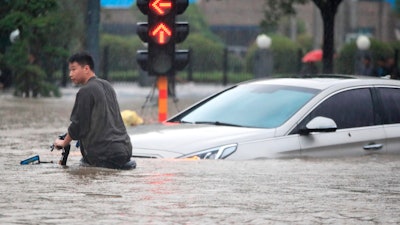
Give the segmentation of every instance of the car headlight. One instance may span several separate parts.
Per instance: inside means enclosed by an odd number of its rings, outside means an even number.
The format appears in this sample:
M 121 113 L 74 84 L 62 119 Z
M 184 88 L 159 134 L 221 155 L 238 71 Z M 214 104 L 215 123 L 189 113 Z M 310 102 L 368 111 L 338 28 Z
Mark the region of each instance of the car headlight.
M 226 145 L 210 149 L 205 150 L 198 152 L 186 155 L 179 157 L 180 158 L 201 159 L 224 159 L 228 157 L 230 155 L 235 152 L 237 148 L 237 144 L 228 144 L 230 145 Z

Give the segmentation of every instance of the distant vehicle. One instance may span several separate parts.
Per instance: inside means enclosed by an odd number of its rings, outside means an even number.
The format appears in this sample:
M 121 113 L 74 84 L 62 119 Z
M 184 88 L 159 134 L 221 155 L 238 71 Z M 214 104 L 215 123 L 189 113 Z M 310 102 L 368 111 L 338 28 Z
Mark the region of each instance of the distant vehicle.
M 325 77 L 321 76 L 312 78 L 291 78 L 256 80 L 237 84 L 199 102 L 161 124 L 138 126 L 129 131 L 133 146 L 133 157 L 158 158 L 226 159 L 233 160 L 242 160 L 266 158 L 325 157 L 361 156 L 371 154 L 400 154 L 400 81 L 368 77 L 339 76 Z

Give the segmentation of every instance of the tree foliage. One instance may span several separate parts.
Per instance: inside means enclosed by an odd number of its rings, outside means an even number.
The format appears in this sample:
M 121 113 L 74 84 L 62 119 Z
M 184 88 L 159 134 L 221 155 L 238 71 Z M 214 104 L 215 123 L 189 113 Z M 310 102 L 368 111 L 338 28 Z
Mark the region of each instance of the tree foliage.
M 261 21 L 261 26 L 266 32 L 270 32 L 275 30 L 278 23 L 283 16 L 291 15 L 295 15 L 296 13 L 295 8 L 292 6 L 295 4 L 304 4 L 310 0 L 266 0 L 266 4 L 264 8 L 264 18 L 262 22 Z
M 68 49 L 70 46 L 75 27 L 75 14 L 70 1 L 54 0 L 39 0 L 35 1 L 29 0 L 0 0 L 0 40 L 2 40 L 0 50 L 4 54 L 3 59 L 4 63 L 12 70 L 15 89 L 15 95 L 29 97 L 32 95 L 34 97 L 40 96 L 59 95 L 58 88 L 51 84 L 53 80 L 53 75 L 55 71 L 60 69 L 69 53 Z M 19 37 L 13 44 L 7 39 L 10 33 L 16 29 L 20 31 Z M 62 10 L 59 6 L 63 4 Z M 71 10 L 67 9 L 69 4 Z

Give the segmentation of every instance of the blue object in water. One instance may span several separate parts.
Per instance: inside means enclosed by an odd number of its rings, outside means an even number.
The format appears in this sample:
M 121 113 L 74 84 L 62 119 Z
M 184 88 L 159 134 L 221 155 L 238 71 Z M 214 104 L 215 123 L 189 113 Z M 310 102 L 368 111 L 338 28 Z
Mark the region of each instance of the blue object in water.
M 32 163 L 32 164 L 36 162 L 37 160 L 37 163 L 40 163 L 40 160 L 39 155 L 35 155 L 33 156 L 32 156 L 27 159 L 21 161 L 20 164 L 23 165 L 27 165 Z

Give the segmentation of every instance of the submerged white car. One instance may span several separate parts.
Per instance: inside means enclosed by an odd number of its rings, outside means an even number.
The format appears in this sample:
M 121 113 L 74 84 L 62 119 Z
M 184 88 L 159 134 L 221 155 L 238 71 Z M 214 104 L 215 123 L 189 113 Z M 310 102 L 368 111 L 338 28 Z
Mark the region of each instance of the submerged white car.
M 161 124 L 137 126 L 129 131 L 133 147 L 133 157 L 158 158 L 228 159 L 233 160 L 241 160 L 271 158 L 360 156 L 370 154 L 400 154 L 400 81 L 379 78 L 342 76 L 312 78 L 291 78 L 256 80 L 237 84 L 199 102 Z

